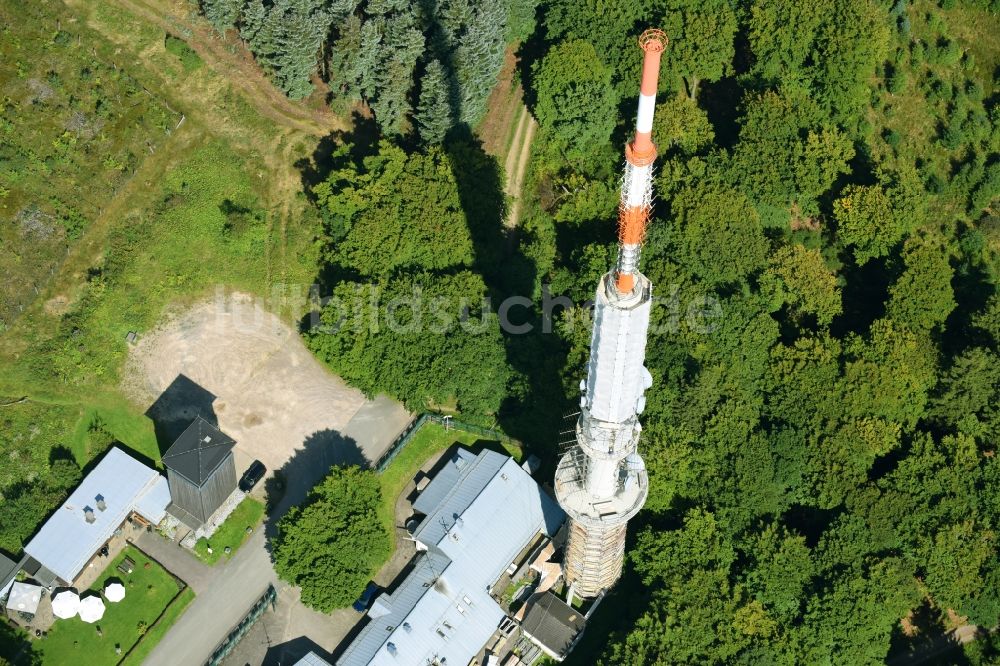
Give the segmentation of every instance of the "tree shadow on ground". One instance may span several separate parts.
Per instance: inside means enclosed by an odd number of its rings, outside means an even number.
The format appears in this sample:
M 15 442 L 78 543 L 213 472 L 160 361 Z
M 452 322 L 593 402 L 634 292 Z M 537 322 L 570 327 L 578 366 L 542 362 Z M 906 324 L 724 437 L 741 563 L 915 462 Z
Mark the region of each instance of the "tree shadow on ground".
M 216 396 L 183 374 L 179 374 L 146 411 L 145 415 L 153 422 L 155 435 L 160 453 L 164 454 L 185 429 L 199 416 L 218 428 L 218 419 L 213 407 Z
M 304 193 L 312 199 L 312 189 L 318 184 L 324 181 L 333 170 L 340 167 L 338 149 L 345 145 L 349 147 L 347 156 L 358 165 L 366 157 L 376 153 L 379 136 L 377 125 L 373 117 L 364 115 L 354 110 L 351 115 L 351 129 L 332 133 L 321 139 L 310 157 L 298 160 L 294 165 L 299 171 Z
M 933 607 L 926 600 L 906 618 L 905 622 L 908 627 L 908 633 L 903 631 L 903 621 L 894 626 L 890 640 L 890 647 L 885 663 L 890 666 L 899 666 L 912 663 L 945 664 L 952 666 L 963 666 L 971 663 L 963 652 L 961 643 L 954 635 L 946 631 L 944 625 L 945 619 L 940 610 Z
M 560 360 L 566 353 L 534 297 L 538 279 L 536 262 L 522 251 L 518 241 L 505 226 L 506 203 L 504 194 L 502 169 L 495 159 L 485 153 L 480 142 L 465 127 L 465 133 L 455 132 L 448 143 L 447 150 L 459 191 L 461 203 L 467 217 L 475 254 L 474 268 L 483 275 L 493 303 L 493 310 L 503 315 L 500 323 L 504 336 L 507 361 L 516 373 L 515 388 L 504 400 L 496 417 L 504 432 L 522 440 L 535 453 L 547 442 L 554 442 L 564 404 L 559 380 Z M 504 301 L 516 297 L 532 299 L 531 306 L 500 309 Z
M 0 661 L 7 662 L 21 666 L 36 666 L 42 663 L 41 655 L 33 651 L 32 645 L 26 634 L 14 627 L 6 617 L 0 617 Z
M 277 534 L 277 523 L 291 507 L 303 504 L 313 487 L 324 478 L 332 467 L 356 465 L 365 468 L 370 464 L 356 441 L 333 429 L 324 429 L 308 436 L 294 454 L 275 474 L 284 484 L 280 500 L 273 501 L 269 496 L 268 503 L 270 511 L 265 524 L 266 536 L 270 539 Z

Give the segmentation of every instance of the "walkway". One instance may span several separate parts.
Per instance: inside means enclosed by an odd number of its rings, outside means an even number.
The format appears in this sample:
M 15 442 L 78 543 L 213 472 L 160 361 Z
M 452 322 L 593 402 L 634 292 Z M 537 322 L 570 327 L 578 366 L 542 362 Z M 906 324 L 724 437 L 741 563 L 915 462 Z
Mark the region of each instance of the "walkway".
M 530 152 L 532 143 L 537 127 L 537 123 L 526 107 L 521 106 L 519 119 L 509 151 L 505 161 L 505 170 L 506 182 L 504 195 L 511 201 L 509 212 L 504 224 L 508 229 L 517 227 L 520 217 L 523 199 L 522 194 L 523 182 L 530 159 Z
M 213 569 L 199 560 L 180 545 L 161 536 L 155 532 L 142 531 L 140 535 L 133 541 L 138 548 L 157 561 L 165 568 L 183 581 L 198 595 L 209 588 L 214 574 Z
M 277 579 L 271 566 L 270 558 L 265 548 L 264 530 L 258 529 L 227 563 L 217 566 L 207 590 L 200 594 L 144 662 L 144 666 L 170 666 L 185 665 L 196 666 L 205 662 L 219 643 L 244 616 L 253 603 L 265 592 L 269 584 L 277 584 Z

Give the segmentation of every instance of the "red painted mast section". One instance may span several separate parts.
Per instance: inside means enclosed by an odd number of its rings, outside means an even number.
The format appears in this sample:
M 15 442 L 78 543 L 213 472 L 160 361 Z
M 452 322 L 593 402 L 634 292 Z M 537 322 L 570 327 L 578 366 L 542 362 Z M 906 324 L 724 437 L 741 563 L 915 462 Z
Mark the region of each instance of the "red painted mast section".
M 634 141 L 626 146 L 625 153 L 627 165 L 622 188 L 619 216 L 619 239 L 621 244 L 615 284 L 618 292 L 623 295 L 631 292 L 635 284 L 639 248 L 644 238 L 651 210 L 652 165 L 656 157 L 656 148 L 651 139 L 652 122 L 656 96 L 661 56 L 668 43 L 668 39 L 663 31 L 656 29 L 645 30 L 638 40 L 644 54 L 639 103 Z

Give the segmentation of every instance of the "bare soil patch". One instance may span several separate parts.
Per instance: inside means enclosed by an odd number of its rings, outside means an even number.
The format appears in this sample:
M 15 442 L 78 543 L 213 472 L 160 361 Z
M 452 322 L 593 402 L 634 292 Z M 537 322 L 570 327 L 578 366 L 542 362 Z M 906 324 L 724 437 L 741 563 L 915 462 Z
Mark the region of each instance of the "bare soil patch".
M 124 374 L 124 392 L 145 409 L 156 423 L 188 423 L 196 414 L 217 419 L 220 428 L 238 442 L 237 466 L 241 469 L 254 458 L 261 460 L 271 471 L 282 467 L 308 441 L 332 432 L 341 432 L 366 401 L 365 396 L 331 373 L 314 358 L 293 329 L 246 294 L 222 295 L 177 314 L 156 330 L 142 337 L 131 351 Z M 160 442 L 161 450 L 170 442 Z

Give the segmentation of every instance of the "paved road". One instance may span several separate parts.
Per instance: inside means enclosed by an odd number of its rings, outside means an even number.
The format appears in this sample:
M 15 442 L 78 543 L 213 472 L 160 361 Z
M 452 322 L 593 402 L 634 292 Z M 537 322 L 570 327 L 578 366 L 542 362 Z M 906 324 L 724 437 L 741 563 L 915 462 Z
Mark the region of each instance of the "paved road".
M 264 593 L 268 585 L 278 583 L 265 547 L 264 531 L 258 529 L 227 563 L 217 566 L 209 587 L 205 592 L 198 595 L 186 611 L 144 662 L 144 666 L 197 666 L 204 663 L 218 644 L 245 615 L 250 606 Z
M 358 618 L 348 610 L 328 615 L 317 613 L 303 606 L 298 599 L 298 590 L 278 581 L 266 549 L 265 529 L 258 529 L 230 560 L 211 569 L 208 582 L 200 582 L 201 588 L 191 605 L 144 662 L 144 666 L 200 666 L 267 588 L 272 583 L 279 593 L 279 606 L 285 610 L 280 614 L 281 636 L 270 636 L 272 643 L 282 643 L 304 635 L 327 650 L 332 650 Z M 339 448 L 352 442 L 369 462 L 381 456 L 412 417 L 399 404 L 382 397 L 366 403 L 345 427 L 340 441 L 332 440 L 322 448 Z M 292 501 L 300 501 L 306 490 L 325 470 L 340 454 L 330 451 L 318 451 L 315 458 L 302 457 L 315 463 L 312 470 L 289 478 L 289 491 L 274 513 L 281 516 Z M 160 561 L 183 580 L 186 574 L 197 580 L 203 575 L 197 568 L 185 569 L 190 563 L 178 559 L 179 570 L 174 570 L 169 561 Z M 150 537 L 164 541 L 158 547 L 150 545 L 150 554 L 159 559 L 156 553 L 175 547 L 153 533 Z
M 168 540 L 156 533 L 143 531 L 134 542 L 138 547 L 187 584 L 196 594 L 200 594 L 209 588 L 213 575 L 213 569 L 202 562 L 176 543 Z

